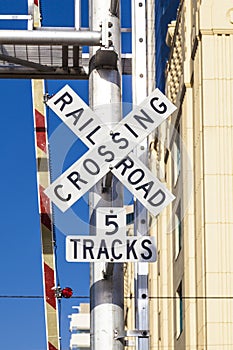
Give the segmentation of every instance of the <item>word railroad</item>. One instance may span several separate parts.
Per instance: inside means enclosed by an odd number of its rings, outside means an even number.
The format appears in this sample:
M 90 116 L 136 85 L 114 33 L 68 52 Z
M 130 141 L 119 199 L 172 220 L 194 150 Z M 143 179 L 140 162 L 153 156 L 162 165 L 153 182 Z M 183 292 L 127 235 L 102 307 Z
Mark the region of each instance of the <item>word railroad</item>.
M 173 112 L 176 108 L 158 89 L 154 90 L 140 105 L 135 108 L 111 130 L 107 125 L 103 125 L 101 120 L 70 87 L 66 85 L 48 101 L 48 105 L 63 121 L 90 149 L 44 191 L 62 212 L 66 211 L 106 174 L 111 171 L 154 216 L 158 214 L 175 198 L 166 188 L 135 155 L 131 151 Z M 87 250 L 82 254 L 88 254 L 93 257 L 92 242 L 87 242 Z M 128 248 L 124 254 L 132 254 L 133 249 Z M 74 241 L 72 244 L 77 251 L 78 242 Z M 148 249 L 148 243 L 143 243 L 144 250 Z M 116 245 L 120 245 L 120 242 L 115 242 L 113 248 L 113 252 Z M 130 245 L 126 241 L 126 247 Z M 97 254 L 97 260 L 101 253 Z

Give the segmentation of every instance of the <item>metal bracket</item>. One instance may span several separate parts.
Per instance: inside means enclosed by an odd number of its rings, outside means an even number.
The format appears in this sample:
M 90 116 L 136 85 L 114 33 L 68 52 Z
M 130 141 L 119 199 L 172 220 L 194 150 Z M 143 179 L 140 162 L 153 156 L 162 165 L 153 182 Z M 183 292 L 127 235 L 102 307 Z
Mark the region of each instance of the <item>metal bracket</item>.
M 113 175 L 112 172 L 108 172 L 110 173 L 107 173 L 105 177 L 102 180 L 102 193 L 106 193 L 107 192 L 111 189 L 112 183 L 112 179 Z
M 55 296 L 57 299 L 61 299 L 62 297 L 62 288 L 59 286 L 52 288 L 53 290 L 54 288 Z
M 116 52 L 114 50 L 110 49 L 98 49 L 95 54 L 95 55 L 92 56 L 89 63 L 89 74 L 94 69 L 102 69 L 117 70 L 117 66 L 118 56 Z
M 114 263 L 109 262 L 105 263 L 105 265 L 103 271 L 103 275 L 104 279 L 108 279 L 107 278 L 112 276 L 113 274 Z
M 119 0 L 111 0 L 110 9 L 110 13 L 115 16 L 119 16 Z
M 118 330 L 115 330 L 114 333 L 114 339 L 119 340 L 124 339 L 126 337 L 131 337 L 144 338 L 148 338 L 150 335 L 149 330 L 131 330 L 123 331 L 123 333 L 119 333 Z
M 108 18 L 105 18 L 102 22 L 100 26 L 102 30 L 102 37 L 101 41 L 102 47 L 106 48 L 107 50 L 112 44 L 112 40 L 110 38 L 112 35 L 110 28 L 112 27 L 112 22 L 109 21 Z
M 45 103 L 45 105 L 48 101 L 52 96 L 51 96 L 47 93 L 46 92 L 43 96 L 43 103 Z

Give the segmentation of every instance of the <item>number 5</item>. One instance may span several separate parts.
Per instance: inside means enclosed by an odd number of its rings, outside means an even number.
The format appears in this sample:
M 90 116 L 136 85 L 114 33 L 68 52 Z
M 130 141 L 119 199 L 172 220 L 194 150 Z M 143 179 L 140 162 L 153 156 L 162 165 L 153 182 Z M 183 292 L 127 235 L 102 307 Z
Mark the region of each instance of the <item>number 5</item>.
M 105 225 L 108 226 L 113 225 L 114 227 L 112 231 L 106 231 L 106 235 L 112 235 L 116 233 L 118 231 L 119 227 L 118 223 L 112 219 L 117 219 L 117 215 L 109 215 L 109 214 L 105 216 Z

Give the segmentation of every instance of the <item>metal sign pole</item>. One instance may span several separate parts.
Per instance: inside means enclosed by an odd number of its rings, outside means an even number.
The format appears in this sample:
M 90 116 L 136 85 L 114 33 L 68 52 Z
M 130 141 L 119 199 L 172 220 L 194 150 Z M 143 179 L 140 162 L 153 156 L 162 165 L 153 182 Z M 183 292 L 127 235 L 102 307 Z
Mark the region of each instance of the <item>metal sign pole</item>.
M 146 44 L 147 46 L 146 37 L 146 1 L 140 1 L 132 0 L 132 69 L 133 78 L 132 76 L 133 90 L 133 104 L 138 105 L 147 95 L 147 65 Z M 149 335 L 149 315 L 148 292 L 148 263 L 137 263 L 135 266 L 135 324 L 137 330 L 144 330 L 145 335 Z M 146 208 L 137 200 L 135 203 L 135 218 L 134 227 L 136 236 L 140 237 L 148 234 L 148 217 Z M 137 148 L 136 153 L 139 159 L 146 165 L 148 164 L 148 144 L 146 138 Z M 149 350 L 149 336 L 137 338 L 136 349 L 141 350 Z
M 121 119 L 121 80 L 120 39 L 120 27 L 118 6 L 113 6 L 116 10 L 114 14 L 110 12 L 110 1 L 106 0 L 89 0 L 90 26 L 93 30 L 99 30 L 101 25 L 106 27 L 106 37 L 102 37 L 102 43 L 104 42 L 106 47 L 99 50 L 93 48 L 91 54 L 89 86 L 90 105 L 95 112 L 100 116 L 104 124 L 108 124 L 111 127 Z M 112 264 L 107 262 L 107 266 L 103 263 L 91 263 L 91 350 L 97 350 L 108 349 L 123 350 L 124 346 L 120 341 L 114 338 L 115 332 L 123 333 L 124 322 L 123 305 L 123 263 Z M 96 210 L 100 207 L 123 207 L 123 200 L 122 187 L 118 182 L 114 176 L 109 173 L 100 181 L 94 186 L 89 195 L 90 215 L 90 235 L 96 235 Z M 117 66 L 112 68 L 116 54 L 118 55 Z M 113 45 L 109 50 L 108 46 L 110 38 Z M 111 37 L 108 39 L 108 28 L 111 32 Z

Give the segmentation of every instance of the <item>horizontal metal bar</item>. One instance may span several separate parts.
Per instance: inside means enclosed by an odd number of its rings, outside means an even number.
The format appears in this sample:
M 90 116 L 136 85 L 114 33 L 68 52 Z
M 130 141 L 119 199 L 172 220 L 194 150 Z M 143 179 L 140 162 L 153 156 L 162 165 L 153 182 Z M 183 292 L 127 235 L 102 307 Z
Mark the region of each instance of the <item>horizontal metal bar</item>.
M 32 15 L 0 15 L 0 20 L 30 20 L 32 19 Z
M 121 33 L 131 33 L 132 31 L 132 29 L 130 28 L 128 28 L 124 27 L 126 28 L 121 28 Z
M 126 336 L 129 337 L 149 337 L 150 335 L 150 334 L 149 330 L 127 330 L 126 332 Z
M 0 30 L 0 44 L 7 44 L 30 45 L 67 45 L 99 46 L 101 42 L 101 32 L 93 31 L 62 31 L 52 30 L 48 31 L 30 30 Z
M 78 70 L 73 69 L 65 70 L 59 67 L 53 67 L 50 72 L 48 71 L 42 71 L 44 72 L 36 71 L 32 68 L 18 67 L 17 69 L 5 68 L 0 67 L 0 80 L 3 79 L 37 79 L 70 80 L 87 80 L 88 78 L 88 74 L 82 68 Z
M 37 69 L 37 70 L 42 72 L 46 72 L 50 71 L 51 73 L 52 68 L 47 66 L 42 65 L 37 63 L 11 56 L 3 54 L 0 53 L 0 60 L 6 61 L 11 63 L 18 64 L 23 66 L 32 68 Z
M 74 28 L 76 27 L 37 27 L 33 29 L 35 30 L 33 31 L 52 31 L 50 30 L 55 31 L 74 31 L 72 32 L 76 31 L 76 32 L 78 31 Z M 89 28 L 84 28 L 86 29 L 82 31 L 89 31 Z M 78 30 L 81 31 L 83 30 Z
M 118 330 L 115 330 L 114 335 L 114 339 L 122 339 L 126 337 L 134 337 L 143 338 L 147 338 L 151 335 L 150 334 L 149 330 L 127 330 L 122 332 L 124 333 L 119 333 Z

